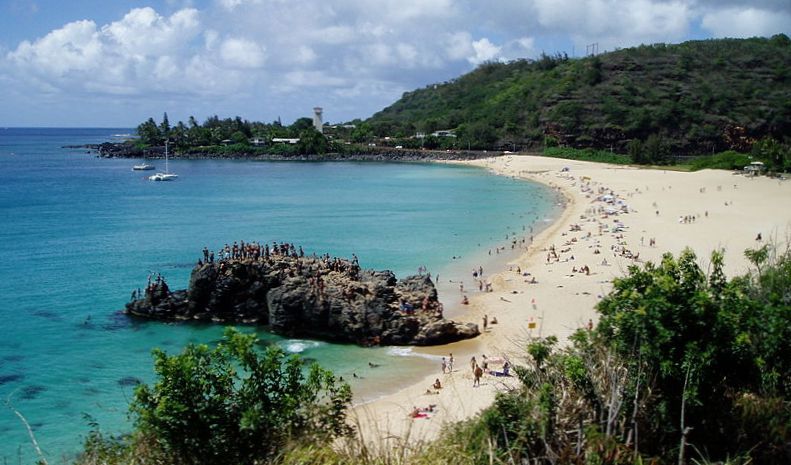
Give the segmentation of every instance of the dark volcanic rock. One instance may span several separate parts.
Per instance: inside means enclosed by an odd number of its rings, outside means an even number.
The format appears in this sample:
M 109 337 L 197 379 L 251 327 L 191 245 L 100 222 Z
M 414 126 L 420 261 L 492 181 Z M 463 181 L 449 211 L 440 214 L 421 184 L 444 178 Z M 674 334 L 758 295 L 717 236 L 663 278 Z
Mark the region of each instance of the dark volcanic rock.
M 367 345 L 391 344 L 402 345 L 432 345 L 448 343 L 477 336 L 479 332 L 476 324 L 462 324 L 444 319 L 434 283 L 426 276 L 412 276 L 399 281 L 391 271 L 361 270 L 356 263 L 347 260 L 278 254 L 269 256 L 252 256 L 209 263 L 200 263 L 193 269 L 187 290 L 170 291 L 164 281 L 157 280 L 149 285 L 144 294 L 126 305 L 125 313 L 141 317 L 168 320 L 190 320 L 266 324 L 273 332 L 291 336 L 302 336 Z

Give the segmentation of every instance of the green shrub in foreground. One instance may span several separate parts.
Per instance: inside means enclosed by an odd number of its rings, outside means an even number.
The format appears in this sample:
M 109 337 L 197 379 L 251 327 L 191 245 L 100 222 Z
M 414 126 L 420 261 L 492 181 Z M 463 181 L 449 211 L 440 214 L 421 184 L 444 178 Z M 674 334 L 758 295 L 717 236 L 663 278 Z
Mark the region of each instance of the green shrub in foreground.
M 170 356 L 159 350 L 154 350 L 155 368 L 158 380 L 153 386 L 139 385 L 130 409 L 135 419 L 136 430 L 131 449 L 140 449 L 140 438 L 172 463 L 199 464 L 247 464 L 265 462 L 281 452 L 290 441 L 298 439 L 322 444 L 336 437 L 350 434 L 351 430 L 346 421 L 346 412 L 352 398 L 348 384 L 338 382 L 332 374 L 315 364 L 304 370 L 304 361 L 297 356 L 287 356 L 279 347 L 269 347 L 262 354 L 255 349 L 256 337 L 228 329 L 223 342 L 213 349 L 205 345 L 189 345 L 181 354 Z

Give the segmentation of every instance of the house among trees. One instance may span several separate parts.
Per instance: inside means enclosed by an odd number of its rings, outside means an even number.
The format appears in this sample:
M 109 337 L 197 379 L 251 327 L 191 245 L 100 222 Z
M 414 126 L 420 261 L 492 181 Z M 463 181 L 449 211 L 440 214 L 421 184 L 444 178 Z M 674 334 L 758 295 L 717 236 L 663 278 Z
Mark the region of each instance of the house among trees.
M 272 141 L 274 143 L 278 143 L 295 144 L 299 143 L 300 139 L 301 138 L 273 138 Z

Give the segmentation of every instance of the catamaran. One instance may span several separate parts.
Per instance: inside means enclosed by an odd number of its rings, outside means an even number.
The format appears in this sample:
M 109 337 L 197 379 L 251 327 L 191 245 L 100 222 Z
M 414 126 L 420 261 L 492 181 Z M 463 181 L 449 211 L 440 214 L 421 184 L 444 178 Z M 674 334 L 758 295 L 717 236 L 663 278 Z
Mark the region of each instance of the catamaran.
M 168 143 L 166 140 L 165 145 L 165 172 L 159 172 L 153 175 L 149 176 L 148 180 L 155 181 L 171 181 L 177 179 L 178 175 L 169 172 L 168 165 Z

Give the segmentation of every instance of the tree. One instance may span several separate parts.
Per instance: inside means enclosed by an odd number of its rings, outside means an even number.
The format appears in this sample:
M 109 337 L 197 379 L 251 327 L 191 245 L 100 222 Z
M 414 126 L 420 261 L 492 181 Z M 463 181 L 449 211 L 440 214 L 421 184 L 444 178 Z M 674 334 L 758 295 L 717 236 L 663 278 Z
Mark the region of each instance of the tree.
M 160 125 L 160 132 L 163 138 L 168 139 L 170 136 L 170 130 L 171 128 L 169 122 L 167 113 L 165 112 L 163 116 L 163 119 L 161 124 Z
M 351 134 L 351 140 L 356 143 L 361 143 L 370 141 L 373 137 L 373 133 L 371 127 L 367 123 L 363 123 L 357 125 L 354 129 Z
M 646 163 L 659 164 L 664 164 L 668 162 L 669 152 L 668 148 L 661 136 L 654 134 L 650 134 L 643 145 L 644 156 L 644 160 Z
M 171 463 L 200 464 L 207 463 L 220 464 L 261 463 L 283 449 L 287 441 L 294 439 L 321 442 L 352 433 L 346 422 L 346 412 L 352 398 L 349 386 L 315 364 L 305 368 L 304 361 L 297 356 L 288 356 L 278 347 L 270 346 L 261 354 L 256 349 L 257 338 L 229 328 L 222 342 L 214 350 L 205 345 L 190 345 L 179 355 L 169 356 L 160 350 L 154 351 L 157 382 L 152 386 L 142 384 L 137 387 L 131 409 L 138 432 L 152 438 Z
M 138 126 L 137 133 L 142 143 L 149 145 L 158 145 L 162 143 L 163 139 L 159 128 L 153 118 L 149 118 L 148 120 Z
M 249 140 L 247 136 L 241 131 L 237 131 L 232 134 L 230 139 L 232 140 L 234 144 L 247 145 L 249 145 Z
M 645 373 L 634 381 L 653 382 L 658 395 L 643 421 L 646 450 L 670 457 L 679 442 L 706 445 L 710 454 L 724 456 L 740 445 L 746 450 L 763 441 L 783 443 L 789 440 L 787 430 L 776 432 L 770 438 L 744 428 L 744 419 L 735 413 L 741 406 L 789 396 L 791 370 L 791 299 L 787 290 L 791 287 L 791 260 L 787 251 L 781 260 L 768 264 L 766 251 L 752 251 L 747 254 L 755 264 L 761 264 L 758 275 L 727 280 L 723 272 L 723 257 L 721 253 L 713 253 L 708 277 L 698 265 L 694 253 L 686 249 L 677 259 L 666 253 L 659 265 L 647 264 L 642 268 L 630 266 L 627 277 L 615 279 L 613 291 L 601 301 L 597 308 L 602 315 L 596 331 L 618 355 L 629 361 L 630 373 Z M 784 422 L 789 422 L 789 410 L 786 406 L 777 416 Z M 756 295 L 775 295 L 780 288 L 780 301 L 769 297 L 763 303 Z M 755 418 L 748 407 L 744 416 Z M 763 277 L 772 276 L 770 285 Z
M 327 153 L 328 143 L 326 137 L 311 126 L 300 132 L 299 137 L 300 139 L 298 145 L 299 152 L 304 155 L 319 154 Z
M 789 148 L 784 146 L 772 137 L 765 137 L 754 144 L 752 148 L 752 152 L 753 156 L 764 161 L 770 170 L 777 171 L 782 171 L 786 169 L 789 162 L 791 162 L 791 156 L 789 156 Z
M 602 63 L 600 57 L 594 56 L 590 61 L 585 73 L 585 81 L 589 86 L 594 86 L 602 81 Z
M 645 163 L 646 159 L 643 150 L 643 145 L 639 139 L 631 139 L 627 145 L 627 153 L 634 164 L 641 164 Z
M 296 120 L 290 127 L 294 134 L 297 134 L 306 129 L 313 127 L 313 122 L 311 118 L 303 117 Z

